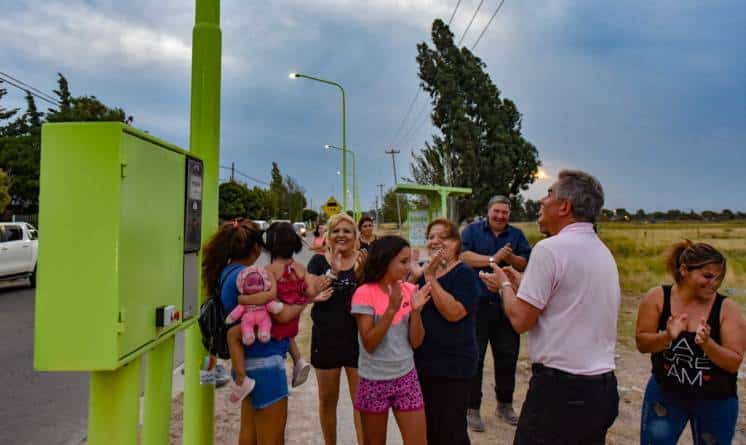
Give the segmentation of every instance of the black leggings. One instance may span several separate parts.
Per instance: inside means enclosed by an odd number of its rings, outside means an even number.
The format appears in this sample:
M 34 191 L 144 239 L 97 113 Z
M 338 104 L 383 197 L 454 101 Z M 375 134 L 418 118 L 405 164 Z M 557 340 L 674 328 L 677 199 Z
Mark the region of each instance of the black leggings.
M 428 445 L 470 445 L 467 427 L 466 414 L 469 396 L 470 379 L 460 379 L 444 377 L 430 376 L 419 372 L 419 378 L 425 404 Z

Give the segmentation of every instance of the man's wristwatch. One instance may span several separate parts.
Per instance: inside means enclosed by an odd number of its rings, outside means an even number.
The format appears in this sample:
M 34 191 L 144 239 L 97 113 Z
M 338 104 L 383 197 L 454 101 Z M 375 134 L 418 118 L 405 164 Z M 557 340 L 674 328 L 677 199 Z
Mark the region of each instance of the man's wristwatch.
M 495 263 L 494 256 L 490 256 L 488 259 L 489 266 L 490 265 L 491 265 Z

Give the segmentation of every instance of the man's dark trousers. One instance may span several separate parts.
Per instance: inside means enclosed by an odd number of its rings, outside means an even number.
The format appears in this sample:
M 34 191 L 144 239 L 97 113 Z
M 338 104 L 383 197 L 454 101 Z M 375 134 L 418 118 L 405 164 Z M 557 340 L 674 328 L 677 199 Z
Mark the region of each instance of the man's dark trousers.
M 515 331 L 504 313 L 500 302 L 492 298 L 483 298 L 480 303 L 477 315 L 477 337 L 480 354 L 477 372 L 472 380 L 469 403 L 469 409 L 480 409 L 482 394 L 482 378 L 485 356 L 488 342 L 491 346 L 494 368 L 496 401 L 503 403 L 512 403 L 515 386 L 515 376 L 520 344 L 520 337 Z
M 613 372 L 595 376 L 579 376 L 534 364 L 532 368 L 532 374 L 527 395 L 522 408 L 513 445 L 604 445 L 606 433 L 618 415 L 619 398 L 617 388 L 617 381 Z

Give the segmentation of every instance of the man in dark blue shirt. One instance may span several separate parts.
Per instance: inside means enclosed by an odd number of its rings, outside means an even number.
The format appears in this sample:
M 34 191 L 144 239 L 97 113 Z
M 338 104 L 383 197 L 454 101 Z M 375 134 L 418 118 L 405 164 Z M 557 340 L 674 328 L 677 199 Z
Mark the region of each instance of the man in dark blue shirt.
M 498 403 L 497 415 L 511 425 L 517 425 L 518 418 L 512 406 L 516 367 L 519 350 L 520 338 L 505 315 L 498 294 L 492 293 L 481 283 L 481 297 L 477 315 L 477 335 L 480 352 L 477 372 L 473 379 L 467 418 L 470 428 L 475 431 L 484 431 L 484 426 L 479 413 L 482 395 L 482 373 L 487 345 L 490 343 L 493 356 L 496 398 Z M 499 195 L 493 197 L 488 204 L 487 220 L 473 223 L 464 229 L 462 235 L 463 252 L 461 256 L 462 261 L 475 269 L 492 273 L 491 264 L 496 264 L 502 267 L 511 266 L 520 271 L 525 269 L 532 249 L 522 231 L 508 224 L 510 213 L 510 199 Z

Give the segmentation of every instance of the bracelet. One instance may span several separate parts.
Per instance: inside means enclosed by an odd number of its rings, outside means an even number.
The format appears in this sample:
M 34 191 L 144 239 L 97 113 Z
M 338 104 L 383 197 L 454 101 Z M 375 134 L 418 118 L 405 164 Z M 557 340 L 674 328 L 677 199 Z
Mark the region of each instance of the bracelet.
M 499 295 L 502 297 L 503 295 L 503 289 L 507 287 L 511 288 L 512 290 L 512 284 L 509 282 L 511 281 L 503 281 L 505 282 L 501 283 L 500 287 L 498 290 Z

